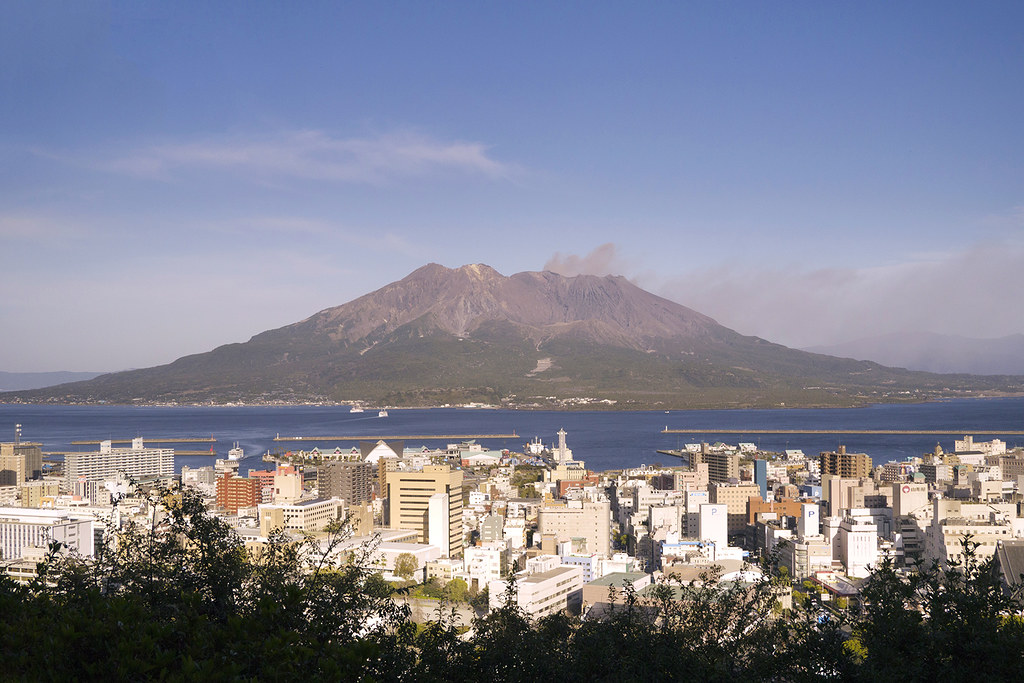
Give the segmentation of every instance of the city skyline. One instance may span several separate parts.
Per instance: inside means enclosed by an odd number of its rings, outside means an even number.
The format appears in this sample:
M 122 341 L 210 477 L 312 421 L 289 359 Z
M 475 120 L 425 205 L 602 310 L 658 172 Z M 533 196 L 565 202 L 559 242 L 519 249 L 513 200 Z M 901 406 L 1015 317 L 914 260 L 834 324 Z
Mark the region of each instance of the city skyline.
M 1017 304 L 1024 292 L 1015 271 L 1024 261 L 1024 138 L 1018 131 L 1024 49 L 1015 34 L 1024 10 L 1012 2 L 976 6 L 928 3 L 809 7 L 794 4 L 621 7 L 447 4 L 443 6 L 312 3 L 297 9 L 264 3 L 88 4 L 59 7 L 16 2 L 0 29 L 0 148 L 8 162 L 0 172 L 0 251 L 5 255 L 0 314 L 5 333 L 0 370 L 115 370 L 161 364 L 293 322 L 375 290 L 432 261 L 451 267 L 484 262 L 506 275 L 526 270 L 625 275 L 640 285 L 742 331 L 798 348 L 911 328 L 986 338 L 1024 332 Z

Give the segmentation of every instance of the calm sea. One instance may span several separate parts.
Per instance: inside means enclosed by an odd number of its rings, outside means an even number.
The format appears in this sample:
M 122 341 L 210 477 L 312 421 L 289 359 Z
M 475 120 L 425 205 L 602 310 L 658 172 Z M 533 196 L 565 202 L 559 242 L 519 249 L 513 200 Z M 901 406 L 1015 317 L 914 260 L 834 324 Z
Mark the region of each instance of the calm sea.
M 723 441 L 727 443 L 754 442 L 763 450 L 801 449 L 810 455 L 845 444 L 849 450 L 868 453 L 876 464 L 921 454 L 939 445 L 952 451 L 954 436 L 902 435 L 797 435 L 717 434 L 715 429 L 831 429 L 956 430 L 966 435 L 979 430 L 1024 431 L 1024 398 L 958 400 L 914 405 L 877 405 L 855 409 L 794 409 L 698 411 L 570 412 L 455 409 L 390 409 L 388 417 L 378 419 L 376 411 L 353 415 L 344 407 L 205 407 L 43 406 L 0 405 L 0 441 L 12 441 L 15 424 L 22 424 L 23 440 L 43 443 L 44 452 L 87 449 L 71 445 L 71 440 L 192 437 L 215 437 L 214 453 L 222 458 L 236 441 L 246 452 L 241 471 L 262 466 L 260 457 L 270 449 L 351 446 L 340 442 L 317 442 L 316 436 L 391 436 L 461 434 L 518 434 L 518 439 L 482 439 L 485 448 L 520 450 L 525 442 L 537 436 L 547 445 L 555 441 L 558 429 L 564 428 L 575 457 L 597 471 L 657 463 L 679 464 L 674 458 L 656 453 L 660 449 L 675 449 L 687 443 Z M 209 456 L 176 456 L 176 466 L 213 464 Z M 443 438 L 407 440 L 406 446 L 439 446 L 448 442 Z M 706 430 L 699 434 L 662 435 L 664 427 Z M 1010 445 L 1024 445 L 1024 437 L 1004 433 L 997 435 Z M 301 443 L 274 443 L 276 435 L 308 437 Z M 182 444 L 180 449 L 207 450 L 210 444 Z

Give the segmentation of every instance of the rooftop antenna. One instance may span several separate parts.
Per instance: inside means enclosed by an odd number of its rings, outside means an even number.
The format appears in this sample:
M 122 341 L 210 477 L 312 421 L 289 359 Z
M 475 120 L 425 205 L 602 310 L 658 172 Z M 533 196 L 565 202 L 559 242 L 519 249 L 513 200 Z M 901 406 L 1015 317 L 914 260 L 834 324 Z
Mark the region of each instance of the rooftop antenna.
M 20 444 L 22 425 L 17 423 L 15 426 L 15 445 Z

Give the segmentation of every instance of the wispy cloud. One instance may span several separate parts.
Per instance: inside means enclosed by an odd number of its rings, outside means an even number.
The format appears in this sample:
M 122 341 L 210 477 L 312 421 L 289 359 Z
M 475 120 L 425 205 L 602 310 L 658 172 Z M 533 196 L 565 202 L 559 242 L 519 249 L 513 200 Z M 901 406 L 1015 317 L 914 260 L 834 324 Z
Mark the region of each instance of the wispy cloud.
M 381 183 L 397 177 L 421 176 L 442 172 L 456 172 L 495 178 L 509 177 L 516 172 L 516 167 L 496 160 L 490 156 L 488 147 L 480 142 L 442 141 L 417 133 L 407 132 L 363 138 L 338 138 L 316 129 L 286 132 L 270 136 L 203 140 L 149 146 L 90 162 L 94 166 L 112 172 L 142 177 L 172 178 L 179 172 L 200 169 L 239 172 L 263 179 L 288 178 L 345 183 Z
M 959 252 L 935 253 L 903 263 L 861 268 L 822 268 L 811 270 L 746 267 L 705 269 L 659 285 L 660 294 L 693 308 L 738 331 L 796 347 L 830 344 L 889 333 L 916 330 L 985 338 L 1024 332 L 1024 323 L 1019 302 L 1024 300 L 1024 281 L 1019 274 L 1024 268 L 1024 245 L 1008 242 L 978 244 Z
M 583 256 L 575 254 L 563 254 L 557 251 L 545 264 L 543 269 L 566 276 L 573 276 L 581 274 L 596 275 L 602 276 L 611 274 L 622 275 L 627 266 L 626 261 L 621 257 L 618 246 L 613 243 L 605 243 L 595 248 L 589 253 Z

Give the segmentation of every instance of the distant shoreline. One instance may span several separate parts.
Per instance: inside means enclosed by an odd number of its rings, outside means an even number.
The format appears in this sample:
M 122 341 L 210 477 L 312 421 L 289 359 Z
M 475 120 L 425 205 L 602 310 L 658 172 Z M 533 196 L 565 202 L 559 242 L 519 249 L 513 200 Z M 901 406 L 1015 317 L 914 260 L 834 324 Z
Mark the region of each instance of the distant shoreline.
M 974 392 L 970 395 L 956 394 L 934 396 L 916 399 L 885 400 L 880 397 L 874 397 L 870 400 L 845 404 L 800 403 L 792 402 L 781 405 L 755 403 L 740 405 L 734 404 L 666 407 L 661 405 L 639 407 L 601 404 L 565 405 L 500 405 L 476 406 L 443 404 L 439 405 L 387 405 L 387 410 L 420 410 L 453 409 L 469 411 L 484 411 L 497 410 L 531 412 L 648 412 L 746 410 L 768 410 L 843 409 L 863 408 L 875 405 L 909 405 L 933 403 L 955 400 L 982 400 L 1024 397 L 1024 392 L 1008 392 L 988 391 L 984 392 Z M 236 408 L 337 407 L 370 406 L 370 402 L 300 401 L 235 402 L 218 403 L 210 402 L 137 402 L 129 403 L 105 401 L 73 402 L 47 401 L 42 402 L 24 401 L 5 401 L 0 398 L 0 406 L 76 407 L 171 408 Z

